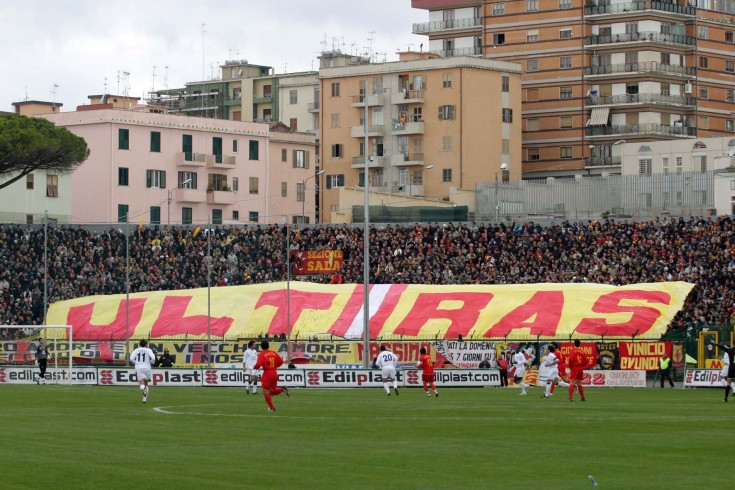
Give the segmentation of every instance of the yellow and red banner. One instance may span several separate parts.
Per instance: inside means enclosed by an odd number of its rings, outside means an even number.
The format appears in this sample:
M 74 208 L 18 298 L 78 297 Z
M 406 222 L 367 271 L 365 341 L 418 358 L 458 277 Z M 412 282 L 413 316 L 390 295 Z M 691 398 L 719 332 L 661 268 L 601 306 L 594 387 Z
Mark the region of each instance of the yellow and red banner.
M 599 284 L 467 285 L 442 286 L 397 284 L 369 286 L 370 338 L 397 336 L 403 339 L 454 339 L 461 335 L 467 340 L 496 339 L 510 340 L 566 337 L 659 339 L 680 308 L 693 285 L 685 282 L 662 282 L 618 287 Z M 305 339 L 324 334 L 350 339 L 363 338 L 364 286 L 357 284 L 327 285 L 292 281 L 289 293 L 285 282 L 211 288 L 208 319 L 208 296 L 206 288 L 183 290 L 132 293 L 128 302 L 125 295 L 92 296 L 57 302 L 49 306 L 48 323 L 73 325 L 75 338 L 91 340 L 117 340 L 132 337 L 162 338 L 175 336 L 204 339 L 209 335 L 222 338 L 253 338 L 259 335 L 289 335 L 293 338 Z
M 621 370 L 643 370 L 650 371 L 659 369 L 659 361 L 665 353 L 670 358 L 672 355 L 672 342 L 668 341 L 660 341 L 656 342 L 619 342 L 620 364 Z
M 305 251 L 293 251 L 291 254 L 291 274 L 296 275 L 331 274 L 341 271 L 340 270 L 344 261 L 344 254 L 342 250 L 309 250 Z

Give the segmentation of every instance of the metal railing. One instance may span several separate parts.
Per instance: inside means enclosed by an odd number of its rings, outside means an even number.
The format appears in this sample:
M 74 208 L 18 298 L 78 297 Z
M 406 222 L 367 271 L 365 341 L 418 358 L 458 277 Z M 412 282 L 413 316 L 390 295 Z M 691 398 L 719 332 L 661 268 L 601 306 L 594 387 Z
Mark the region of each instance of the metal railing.
M 623 4 L 607 5 L 601 5 L 585 7 L 585 15 L 592 15 L 630 12 L 648 10 L 656 10 L 693 16 L 697 13 L 695 7 L 686 5 L 684 6 L 666 2 L 653 1 L 651 2 L 632 2 Z
M 445 50 L 437 50 L 431 51 L 432 54 L 436 54 L 445 57 L 465 56 L 476 55 L 482 54 L 480 47 L 469 47 L 465 48 L 460 48 Z
M 676 125 L 672 126 L 652 123 L 644 123 L 644 124 L 589 127 L 586 128 L 586 136 L 602 136 L 624 134 L 657 134 L 681 136 L 696 136 L 697 133 L 696 128 Z
M 678 34 L 666 34 L 658 32 L 638 32 L 634 33 L 626 33 L 607 35 L 602 36 L 598 35 L 589 36 L 585 38 L 585 45 L 591 45 L 606 44 L 622 42 L 652 41 L 694 46 L 696 42 L 696 38 Z
M 695 106 L 696 102 L 694 98 L 690 97 L 674 95 L 652 94 L 647 94 L 625 94 L 605 96 L 592 96 L 586 98 L 586 105 L 611 105 L 645 103 L 680 105 Z
M 586 167 L 595 167 L 616 166 L 620 166 L 622 161 L 621 156 L 594 156 L 586 159 L 585 164 Z
M 633 63 L 593 66 L 585 67 L 585 75 L 596 75 L 620 73 L 641 72 L 661 72 L 693 76 L 695 75 L 695 68 L 677 65 L 663 64 L 656 62 L 642 62 L 640 63 Z
M 412 30 L 413 34 L 422 34 L 451 29 L 459 29 L 476 27 L 480 27 L 482 24 L 482 18 L 476 17 L 474 18 L 464 18 L 441 21 L 435 21 L 419 23 L 413 23 Z

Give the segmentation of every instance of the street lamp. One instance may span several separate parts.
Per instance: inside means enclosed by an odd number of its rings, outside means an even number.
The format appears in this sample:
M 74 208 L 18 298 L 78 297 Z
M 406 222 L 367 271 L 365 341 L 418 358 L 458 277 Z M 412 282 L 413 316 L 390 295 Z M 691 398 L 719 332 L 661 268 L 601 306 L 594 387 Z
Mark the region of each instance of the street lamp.
M 170 225 L 170 205 L 172 201 L 172 195 L 174 190 L 181 188 L 192 181 L 194 179 L 190 178 L 180 183 L 175 187 L 172 189 L 168 190 L 167 209 L 167 220 L 169 227 Z
M 306 222 L 305 221 L 305 212 L 306 190 L 306 182 L 309 180 L 325 173 L 325 170 L 321 170 L 313 175 L 304 179 L 303 179 L 302 183 L 303 189 L 304 194 L 302 202 L 302 223 Z
M 495 175 L 495 223 L 499 220 L 499 198 L 498 194 L 499 192 L 499 187 L 498 172 L 496 172 Z M 500 170 L 504 172 L 508 169 L 508 163 L 501 163 Z

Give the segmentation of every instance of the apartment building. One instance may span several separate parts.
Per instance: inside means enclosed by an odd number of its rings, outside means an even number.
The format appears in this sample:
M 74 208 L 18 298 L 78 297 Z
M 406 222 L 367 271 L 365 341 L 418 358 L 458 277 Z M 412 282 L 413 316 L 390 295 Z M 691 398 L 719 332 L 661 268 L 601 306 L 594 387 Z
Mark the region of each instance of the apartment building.
M 399 61 L 375 64 L 329 53 L 320 70 L 320 96 L 321 168 L 324 174 L 319 176 L 321 221 L 333 222 L 345 213 L 340 198 L 340 188 L 363 187 L 367 177 L 369 190 L 405 196 L 407 200 L 415 197 L 452 201 L 460 194 L 474 193 L 476 184 L 499 179 L 520 178 L 521 125 L 517 115 L 520 110 L 520 68 L 516 63 L 467 57 L 442 58 L 428 53 L 401 53 Z
M 641 1 L 619 0 L 528 0 L 511 2 L 482 0 L 412 0 L 412 7 L 429 10 L 429 22 L 413 25 L 413 32 L 429 36 L 429 51 L 445 56 L 467 55 L 469 51 L 487 58 L 516 61 L 523 66 L 523 177 L 529 178 L 579 173 L 580 168 L 599 174 L 620 172 L 619 142 L 688 139 L 731 134 L 734 130 L 735 44 L 734 2 L 703 0 Z

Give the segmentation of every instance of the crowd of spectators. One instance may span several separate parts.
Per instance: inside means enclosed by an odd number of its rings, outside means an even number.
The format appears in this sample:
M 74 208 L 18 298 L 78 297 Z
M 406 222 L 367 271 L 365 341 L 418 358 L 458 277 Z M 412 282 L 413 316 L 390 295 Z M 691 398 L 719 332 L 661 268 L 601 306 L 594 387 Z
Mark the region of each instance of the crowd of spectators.
M 687 281 L 696 285 L 670 328 L 694 331 L 710 325 L 730 326 L 735 304 L 735 223 L 731 217 L 663 219 L 635 222 L 609 220 L 541 225 L 532 222 L 507 224 L 422 224 L 370 226 L 370 283 L 471 284 L 505 284 L 590 282 L 617 285 L 665 281 Z M 207 256 L 211 257 L 211 285 L 219 287 L 286 280 L 286 229 L 276 225 L 261 226 L 197 228 L 157 226 L 134 228 L 128 244 L 130 292 L 207 287 Z M 117 228 L 98 233 L 78 226 L 50 226 L 47 231 L 48 303 L 81 296 L 124 293 L 127 264 L 125 232 Z M 0 324 L 42 324 L 44 316 L 44 227 L 0 225 Z M 342 249 L 346 258 L 341 272 L 333 276 L 309 276 L 310 281 L 360 283 L 363 277 L 363 228 L 357 225 L 321 225 L 289 229 L 291 250 Z M 1 330 L 2 337 L 14 336 L 13 330 Z

